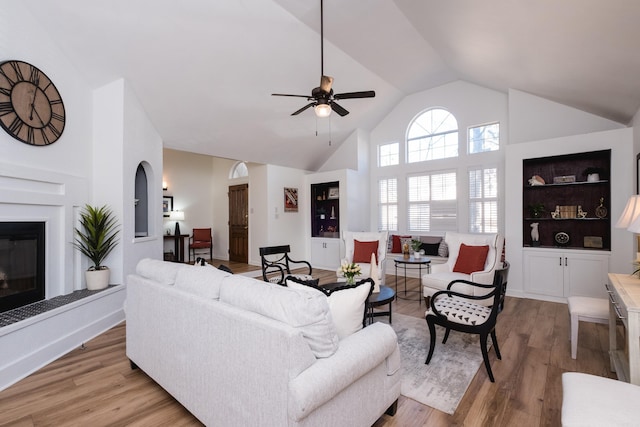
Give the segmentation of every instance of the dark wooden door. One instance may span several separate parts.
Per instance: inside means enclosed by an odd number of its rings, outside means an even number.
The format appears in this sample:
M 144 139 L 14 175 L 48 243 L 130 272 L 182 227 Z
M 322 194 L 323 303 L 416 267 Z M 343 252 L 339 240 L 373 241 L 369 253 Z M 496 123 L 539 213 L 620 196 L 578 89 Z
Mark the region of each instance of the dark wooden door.
M 235 262 L 248 263 L 248 184 L 229 186 L 229 260 Z

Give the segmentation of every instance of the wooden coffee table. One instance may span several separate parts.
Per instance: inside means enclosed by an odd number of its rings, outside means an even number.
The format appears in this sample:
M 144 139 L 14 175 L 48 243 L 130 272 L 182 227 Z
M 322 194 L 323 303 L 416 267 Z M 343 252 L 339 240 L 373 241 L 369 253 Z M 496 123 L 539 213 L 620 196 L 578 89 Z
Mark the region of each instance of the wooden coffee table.
M 365 320 L 365 322 L 368 318 L 369 324 L 373 323 L 374 317 L 385 316 L 389 316 L 389 324 L 392 324 L 392 303 L 397 295 L 393 288 L 382 285 L 381 284 L 379 293 L 373 293 L 368 297 L 366 306 L 367 314 Z M 330 283 L 321 285 L 322 287 L 330 290 L 341 286 L 345 286 L 346 282 L 338 282 L 334 283 Z M 388 311 L 373 311 L 374 308 L 386 305 L 388 303 Z

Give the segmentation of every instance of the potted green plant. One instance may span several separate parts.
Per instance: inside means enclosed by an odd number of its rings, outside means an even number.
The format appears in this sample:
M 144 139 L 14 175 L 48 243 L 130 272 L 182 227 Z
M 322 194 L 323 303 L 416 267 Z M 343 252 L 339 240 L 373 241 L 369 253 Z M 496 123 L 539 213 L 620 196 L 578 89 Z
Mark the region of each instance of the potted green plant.
M 75 239 L 73 245 L 77 249 L 93 263 L 85 273 L 87 285 L 87 289 L 92 290 L 104 289 L 109 285 L 110 270 L 102 264 L 104 260 L 118 244 L 117 236 L 118 232 L 117 228 L 118 226 L 116 218 L 112 211 L 106 206 L 98 207 L 94 207 L 87 204 L 80 214 L 80 228 L 74 228 Z
M 546 212 L 546 210 L 544 206 L 541 202 L 537 202 L 530 205 L 529 206 L 530 213 L 532 218 L 539 218 L 543 215 L 542 214 Z
M 414 252 L 414 258 L 420 258 L 421 256 L 421 249 L 422 243 L 420 240 L 412 239 L 411 241 L 411 245 L 412 249 Z

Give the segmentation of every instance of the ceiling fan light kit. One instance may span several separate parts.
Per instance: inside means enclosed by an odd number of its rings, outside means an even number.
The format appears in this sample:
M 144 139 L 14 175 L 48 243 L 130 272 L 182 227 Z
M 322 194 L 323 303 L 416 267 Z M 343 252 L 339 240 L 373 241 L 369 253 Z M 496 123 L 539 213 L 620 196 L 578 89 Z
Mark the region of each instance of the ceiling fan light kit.
M 312 106 L 318 119 L 330 116 L 332 110 L 341 116 L 346 116 L 350 112 L 335 102 L 338 100 L 345 99 L 368 98 L 375 97 L 375 91 L 371 90 L 369 91 L 351 92 L 338 94 L 334 94 L 332 87 L 333 77 L 324 75 L 323 58 L 323 0 L 320 0 L 321 30 L 321 74 L 320 85 L 312 90 L 311 95 L 273 94 L 271 96 L 276 96 L 297 97 L 306 98 L 309 103 L 303 107 L 291 114 L 293 116 L 298 115 Z
M 328 117 L 331 113 L 331 108 L 328 104 L 322 103 L 320 103 L 314 107 L 315 113 L 317 117 L 321 118 Z

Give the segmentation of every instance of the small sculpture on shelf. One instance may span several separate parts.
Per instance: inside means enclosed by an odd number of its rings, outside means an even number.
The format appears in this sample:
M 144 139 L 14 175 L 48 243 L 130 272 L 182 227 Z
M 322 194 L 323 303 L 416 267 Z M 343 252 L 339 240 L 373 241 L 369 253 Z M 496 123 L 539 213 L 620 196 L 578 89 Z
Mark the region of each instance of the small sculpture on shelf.
M 531 242 L 531 246 L 538 246 L 540 245 L 539 238 L 539 223 L 536 222 L 531 224 L 531 238 L 532 238 Z
M 553 219 L 559 219 L 561 217 L 560 214 L 560 209 L 559 205 L 556 205 L 555 211 L 551 212 L 551 215 Z
M 530 186 L 538 186 L 545 185 L 545 181 L 541 176 L 537 175 L 533 175 L 531 179 L 528 180 Z
M 583 171 L 583 174 L 587 177 L 586 181 L 589 182 L 598 182 L 604 174 L 604 170 L 602 168 L 594 167 L 589 167 Z
M 599 218 L 604 219 L 602 218 L 606 218 L 608 212 L 606 208 L 605 206 L 604 208 L 604 199 L 602 196 L 600 199 L 600 204 L 595 210 L 595 215 Z
M 587 214 L 587 212 L 583 211 L 581 205 L 578 205 L 578 208 L 577 217 L 582 219 L 586 218 Z

